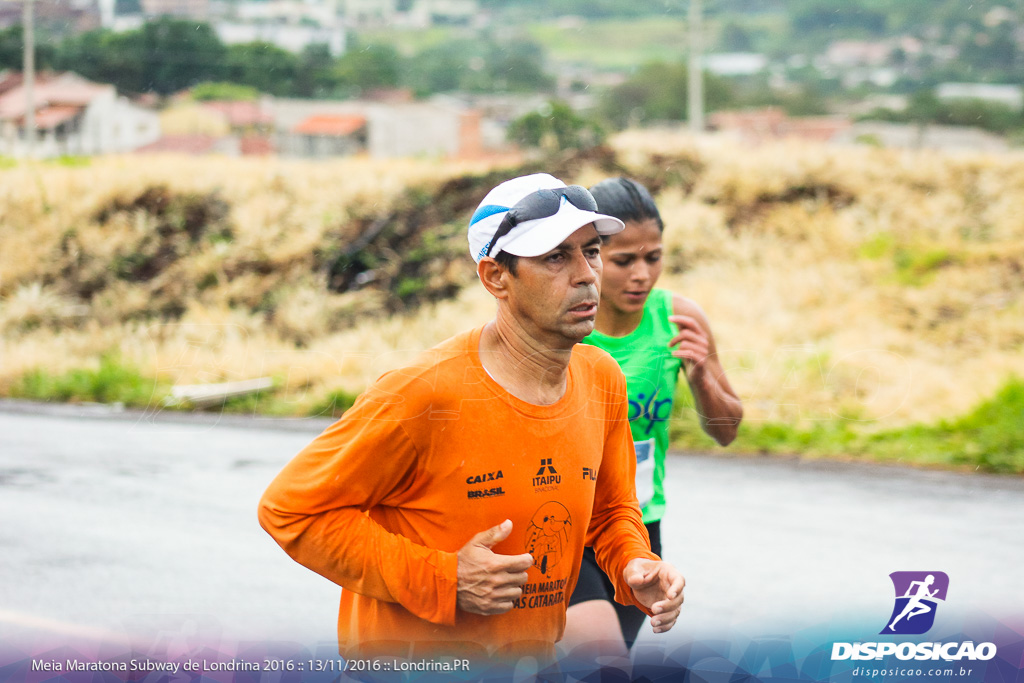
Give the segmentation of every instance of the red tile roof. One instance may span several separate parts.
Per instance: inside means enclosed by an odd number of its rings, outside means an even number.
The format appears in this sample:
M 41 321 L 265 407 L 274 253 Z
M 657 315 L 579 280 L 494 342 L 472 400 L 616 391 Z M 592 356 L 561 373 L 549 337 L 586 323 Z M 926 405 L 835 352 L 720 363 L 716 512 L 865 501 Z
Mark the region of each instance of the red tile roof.
M 33 97 L 37 108 L 49 106 L 70 106 L 81 108 L 88 106 L 96 97 L 114 91 L 114 86 L 91 82 L 71 72 L 65 72 L 60 74 L 40 73 L 37 77 L 33 91 Z M 15 87 L 10 87 L 0 95 L 0 118 L 14 118 L 23 116 L 26 108 L 26 97 L 23 84 L 19 82 Z
M 313 115 L 304 120 L 294 128 L 293 132 L 304 135 L 328 136 L 335 137 L 344 137 L 352 134 L 365 126 L 367 118 L 357 115 Z
M 261 156 L 273 154 L 275 152 L 272 141 L 268 138 L 263 136 L 243 136 L 239 142 L 240 152 L 243 156 Z
M 161 138 L 155 142 L 137 149 L 136 152 L 142 153 L 161 152 L 168 152 L 199 155 L 211 153 L 220 138 L 207 135 L 169 135 Z
M 54 128 L 75 116 L 83 110 L 83 107 L 69 106 L 53 106 L 41 108 L 35 112 L 35 124 L 38 129 L 49 129 Z

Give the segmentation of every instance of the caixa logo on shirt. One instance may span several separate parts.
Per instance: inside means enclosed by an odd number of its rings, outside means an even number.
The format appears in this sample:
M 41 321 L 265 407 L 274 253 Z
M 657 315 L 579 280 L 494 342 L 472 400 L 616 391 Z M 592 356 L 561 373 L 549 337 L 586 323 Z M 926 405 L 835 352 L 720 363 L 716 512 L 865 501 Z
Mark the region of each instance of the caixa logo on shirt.
M 502 487 L 494 484 L 486 488 L 474 489 L 467 490 L 467 499 L 477 499 L 495 497 L 506 495 Z M 499 481 L 503 479 L 503 472 L 499 470 L 495 472 L 490 472 L 468 476 L 465 481 L 469 485 L 481 484 Z
M 893 609 L 880 635 L 921 635 L 930 630 L 934 623 L 939 603 L 946 600 L 950 578 L 942 571 L 899 571 L 890 574 L 895 594 Z M 954 642 L 838 642 L 833 644 L 831 660 L 879 660 L 887 656 L 894 656 L 900 660 L 936 661 L 979 660 L 989 660 L 996 656 L 996 645 L 986 642 L 976 644 L 972 641 Z

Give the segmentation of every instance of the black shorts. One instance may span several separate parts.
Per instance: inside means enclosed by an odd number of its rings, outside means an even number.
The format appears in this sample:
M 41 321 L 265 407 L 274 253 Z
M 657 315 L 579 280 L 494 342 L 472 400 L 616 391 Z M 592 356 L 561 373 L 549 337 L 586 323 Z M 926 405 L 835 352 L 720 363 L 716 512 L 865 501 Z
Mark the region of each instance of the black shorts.
M 646 615 L 636 607 L 620 605 L 614 601 L 614 587 L 611 581 L 598 566 L 593 548 L 585 547 L 578 581 L 569 601 L 569 606 L 592 600 L 602 600 L 611 602 L 616 611 L 627 646 L 631 646 L 637 635 Z M 650 538 L 652 552 L 661 556 L 660 520 L 645 524 Z

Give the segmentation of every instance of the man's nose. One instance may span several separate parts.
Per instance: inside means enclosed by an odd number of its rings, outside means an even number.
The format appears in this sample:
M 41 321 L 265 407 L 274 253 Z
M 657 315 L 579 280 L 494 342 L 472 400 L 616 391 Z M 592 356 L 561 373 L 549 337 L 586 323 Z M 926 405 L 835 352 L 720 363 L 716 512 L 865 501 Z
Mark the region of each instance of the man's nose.
M 582 250 L 574 254 L 574 281 L 576 284 L 587 285 L 592 284 L 597 282 L 599 278 L 599 266 L 595 266 Z

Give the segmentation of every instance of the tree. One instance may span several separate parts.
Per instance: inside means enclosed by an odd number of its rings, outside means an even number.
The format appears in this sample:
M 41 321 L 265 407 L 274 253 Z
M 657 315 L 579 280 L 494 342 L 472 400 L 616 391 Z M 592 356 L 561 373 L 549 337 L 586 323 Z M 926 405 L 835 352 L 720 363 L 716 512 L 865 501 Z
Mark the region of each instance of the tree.
M 257 100 L 261 94 L 255 87 L 229 82 L 204 82 L 198 84 L 191 89 L 191 98 L 196 101 L 250 101 Z
M 566 102 L 552 101 L 541 110 L 529 113 L 511 122 L 507 132 L 508 140 L 523 147 L 540 148 L 550 151 L 573 148 L 588 148 L 601 144 L 604 139 L 604 131 L 595 121 L 580 116 Z
M 61 43 L 57 51 L 57 68 L 74 71 L 85 77 L 98 82 L 111 83 L 120 91 L 139 93 L 147 89 L 145 85 L 146 78 L 143 45 L 140 31 L 132 31 L 120 34 L 104 29 L 97 29 L 67 39 Z
M 372 44 L 350 50 L 337 61 L 334 71 L 334 76 L 341 87 L 347 88 L 355 94 L 374 88 L 390 88 L 398 86 L 401 69 L 401 58 L 393 46 L 378 44 Z
M 754 45 L 750 34 L 743 26 L 733 21 L 729 21 L 723 28 L 720 40 L 719 42 L 723 50 L 733 52 L 750 52 L 754 51 Z
M 338 86 L 338 81 L 334 73 L 335 59 L 331 54 L 328 46 L 324 44 L 312 44 L 306 46 L 301 53 L 298 62 L 298 70 L 294 82 L 294 94 L 301 97 L 316 98 L 325 98 L 334 94 Z
M 599 111 L 610 124 L 618 128 L 657 121 L 682 121 L 687 119 L 688 71 L 686 63 L 651 62 L 643 66 L 625 82 L 605 92 L 599 103 Z M 705 107 L 709 110 L 721 109 L 730 105 L 735 101 L 734 91 L 726 80 L 705 72 L 704 81 Z
M 148 23 L 141 28 L 139 39 L 143 56 L 143 88 L 163 94 L 169 94 L 189 87 L 203 81 L 214 81 L 223 80 L 225 59 L 227 50 L 211 27 L 207 24 L 164 17 Z
M 486 58 L 485 73 L 489 78 L 492 91 L 527 92 L 550 91 L 554 84 L 554 79 L 544 71 L 544 51 L 540 45 L 527 40 L 519 40 L 503 45 L 494 44 Z
M 293 54 L 270 43 L 258 41 L 227 46 L 225 60 L 226 80 L 252 87 L 262 92 L 280 96 L 292 93 L 298 70 L 298 58 Z
M 831 0 L 805 0 L 792 10 L 792 26 L 795 33 L 800 34 L 841 29 L 849 29 L 875 36 L 885 35 L 887 27 L 887 17 L 885 12 L 868 8 L 856 0 L 848 0 L 844 3 L 836 3 Z
M 474 71 L 478 71 L 485 65 L 482 55 L 475 42 L 469 41 L 446 41 L 437 45 L 426 48 L 416 55 L 414 59 L 408 60 L 404 79 L 415 91 L 417 95 L 422 96 L 434 93 L 476 89 L 473 82 Z
M 24 51 L 24 33 L 21 25 L 17 24 L 4 30 L 0 31 L 0 70 L 7 69 L 21 71 L 23 67 Z M 51 43 L 39 40 L 38 36 L 35 45 L 35 61 L 36 67 L 41 69 L 52 68 L 55 60 L 56 50 Z

